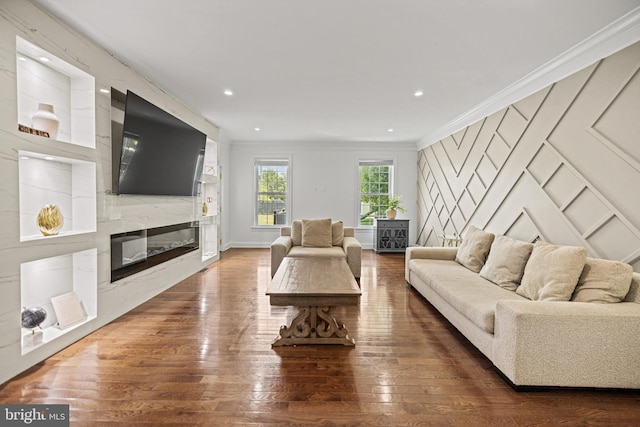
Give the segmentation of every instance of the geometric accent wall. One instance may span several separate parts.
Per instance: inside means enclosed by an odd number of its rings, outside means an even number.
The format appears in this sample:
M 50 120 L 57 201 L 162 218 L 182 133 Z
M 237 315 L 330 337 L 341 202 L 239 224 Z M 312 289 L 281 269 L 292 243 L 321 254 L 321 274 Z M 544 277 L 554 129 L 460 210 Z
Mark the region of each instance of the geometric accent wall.
M 439 245 L 438 234 L 462 234 L 469 225 L 530 242 L 540 239 L 553 243 L 587 247 L 590 256 L 625 261 L 640 272 L 640 43 L 636 43 L 440 141 L 421 150 L 418 157 L 418 245 Z

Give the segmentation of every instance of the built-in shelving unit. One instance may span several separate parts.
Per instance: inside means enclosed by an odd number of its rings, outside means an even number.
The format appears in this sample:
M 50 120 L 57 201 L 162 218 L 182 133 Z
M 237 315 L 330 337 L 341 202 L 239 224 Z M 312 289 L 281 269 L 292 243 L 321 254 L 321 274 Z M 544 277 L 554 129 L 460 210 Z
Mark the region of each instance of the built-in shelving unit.
M 44 236 L 38 228 L 37 217 L 40 210 L 46 205 L 56 204 L 64 217 L 64 225 L 57 236 L 96 232 L 96 170 L 95 163 L 64 157 L 47 155 L 33 152 L 19 151 L 19 192 L 20 214 L 20 241 L 26 241 L 40 239 L 48 239 L 56 236 Z
M 200 241 L 203 261 L 213 258 L 218 255 L 218 203 L 219 181 L 217 158 L 217 143 L 211 139 L 207 139 L 204 159 L 203 172 L 201 180 L 200 193 L 200 204 L 202 217 L 200 221 L 200 226 L 201 234 Z M 206 209 L 202 206 L 206 203 Z
M 58 338 L 97 317 L 97 249 L 93 249 L 22 263 L 20 267 L 21 283 L 21 304 L 23 308 L 39 307 L 45 309 L 47 316 L 44 322 L 34 330 L 22 328 L 22 351 L 23 355 Z M 58 320 L 50 299 L 70 292 L 76 292 L 84 313 L 84 320 L 64 329 L 57 326 Z M 43 340 L 35 344 L 30 343 L 30 335 L 43 332 Z
M 31 128 L 33 123 L 33 116 L 38 110 L 38 104 L 43 103 L 53 105 L 54 113 L 59 118 L 59 128 L 56 140 L 86 147 L 95 148 L 95 81 L 94 77 L 21 38 L 17 36 L 16 41 L 17 66 L 16 70 L 17 90 L 18 125 L 25 126 Z
M 96 163 L 87 159 L 85 148 L 96 149 L 95 114 L 95 81 L 94 77 L 20 37 L 16 37 L 17 125 L 18 131 L 27 133 L 30 150 L 18 150 L 18 183 L 20 230 L 20 242 L 60 238 L 72 235 L 96 232 Z M 20 297 L 21 309 L 38 307 L 46 310 L 47 316 L 40 326 L 33 329 L 22 328 L 22 355 L 26 354 L 51 342 L 97 317 L 97 248 L 89 248 L 70 252 L 67 245 L 53 245 L 47 253 L 48 257 L 20 263 Z M 56 235 L 45 236 L 38 227 L 37 215 L 45 205 L 56 205 L 65 221 Z M 47 132 L 34 119 L 34 115 L 42 105 L 47 105 L 49 115 L 53 109 L 53 121 L 58 123 L 57 131 Z M 80 303 L 63 307 L 62 301 L 55 310 L 53 300 L 73 294 Z M 57 316 L 72 313 L 72 323 Z M 16 318 L 16 327 L 21 327 L 20 322 Z M 42 150 L 32 148 L 41 144 Z M 69 157 L 78 152 L 77 158 Z M 70 149 L 67 143 L 77 147 Z

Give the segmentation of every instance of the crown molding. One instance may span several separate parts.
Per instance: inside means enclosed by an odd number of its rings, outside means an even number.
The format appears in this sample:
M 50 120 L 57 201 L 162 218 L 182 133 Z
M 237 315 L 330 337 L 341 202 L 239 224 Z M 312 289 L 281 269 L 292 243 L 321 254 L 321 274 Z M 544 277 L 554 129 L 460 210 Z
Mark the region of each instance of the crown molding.
M 418 151 L 425 148 L 494 113 L 604 58 L 640 40 L 640 6 L 631 11 L 581 42 L 490 97 L 450 122 L 423 137 L 417 144 Z
M 281 150 L 292 151 L 303 150 L 308 151 L 312 150 L 325 151 L 372 151 L 407 152 L 416 152 L 416 141 L 391 142 L 375 141 L 366 142 L 358 141 L 351 141 L 347 142 L 341 141 L 242 141 L 234 140 L 231 145 L 232 150 L 240 149 L 261 150 Z

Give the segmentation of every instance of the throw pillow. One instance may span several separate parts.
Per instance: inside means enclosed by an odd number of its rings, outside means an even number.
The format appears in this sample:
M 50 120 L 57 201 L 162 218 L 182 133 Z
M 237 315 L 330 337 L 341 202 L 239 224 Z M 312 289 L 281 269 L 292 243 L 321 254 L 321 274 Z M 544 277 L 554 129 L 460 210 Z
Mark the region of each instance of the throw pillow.
M 294 220 L 292 223 L 291 236 L 292 240 L 292 244 L 295 246 L 301 246 L 302 244 L 302 222 L 298 220 Z
M 302 219 L 302 247 L 332 247 L 332 227 L 331 218 L 325 219 Z
M 572 297 L 572 301 L 584 302 L 607 303 L 617 303 L 622 301 L 628 293 L 631 284 L 631 280 L 633 273 L 633 269 L 631 265 L 618 261 L 599 259 L 587 258 L 584 268 Z
M 467 230 L 460 246 L 457 251 L 455 261 L 466 267 L 468 269 L 477 273 L 480 271 L 484 264 L 494 238 L 494 234 L 483 231 L 472 225 Z
M 332 223 L 332 245 L 335 246 L 341 246 L 343 245 L 344 233 L 344 229 L 343 222 L 341 221 L 337 221 Z
M 480 276 L 508 290 L 515 291 L 521 281 L 527 261 L 531 255 L 534 245 L 531 243 L 517 240 L 506 236 L 496 236 L 490 248 L 489 254 L 485 264 L 480 271 Z
M 569 301 L 577 284 L 585 264 L 587 256 L 587 248 L 571 246 L 559 246 L 540 241 L 535 244 L 525 268 L 521 284 L 516 290 L 517 294 L 532 300 Z

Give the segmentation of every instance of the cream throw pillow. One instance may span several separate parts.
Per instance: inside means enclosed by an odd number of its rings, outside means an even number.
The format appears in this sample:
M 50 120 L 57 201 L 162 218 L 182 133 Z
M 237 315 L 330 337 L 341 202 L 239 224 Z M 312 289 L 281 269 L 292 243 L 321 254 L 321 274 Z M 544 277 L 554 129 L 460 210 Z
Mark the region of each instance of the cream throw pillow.
M 584 268 L 572 297 L 572 301 L 583 302 L 608 303 L 617 303 L 622 301 L 628 293 L 631 284 L 631 280 L 633 273 L 633 269 L 631 265 L 618 261 L 599 259 L 587 258 Z
M 332 227 L 331 218 L 325 219 L 302 219 L 302 247 L 332 247 Z
M 291 236 L 292 240 L 292 244 L 295 246 L 301 246 L 302 244 L 302 222 L 299 220 L 294 220 L 292 223 Z
M 480 271 L 484 264 L 494 238 L 494 234 L 483 231 L 472 225 L 467 230 L 460 246 L 457 251 L 455 261 L 466 267 L 468 269 L 477 273 Z
M 343 222 L 341 221 L 337 221 L 332 223 L 332 245 L 335 246 L 341 246 L 343 245 L 344 233 L 344 229 Z
M 485 264 L 480 271 L 480 276 L 508 290 L 515 291 L 520 283 L 524 273 L 525 266 L 532 252 L 534 244 L 518 240 L 505 236 L 496 236 L 491 246 L 489 254 Z
M 516 293 L 529 299 L 534 300 L 561 301 L 569 301 L 577 284 L 585 264 L 587 256 L 587 248 L 571 246 L 558 246 L 545 242 L 540 241 L 535 244 L 531 255 L 525 267 L 524 274 L 520 286 L 516 289 Z

